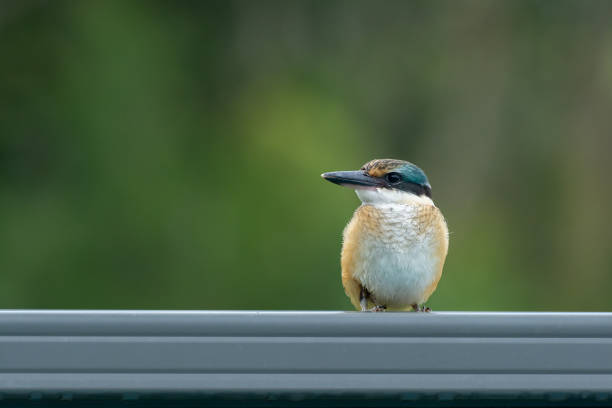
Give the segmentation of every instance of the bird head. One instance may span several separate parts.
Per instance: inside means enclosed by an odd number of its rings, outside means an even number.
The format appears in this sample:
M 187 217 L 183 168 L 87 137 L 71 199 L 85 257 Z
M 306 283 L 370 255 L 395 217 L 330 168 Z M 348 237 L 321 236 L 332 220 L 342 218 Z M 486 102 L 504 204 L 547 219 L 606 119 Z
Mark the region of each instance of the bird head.
M 370 196 L 369 191 L 384 193 L 388 192 L 412 194 L 418 196 L 425 196 L 431 198 L 431 187 L 425 174 L 419 167 L 407 161 L 391 159 L 377 159 L 369 162 L 362 166 L 360 170 L 352 171 L 340 171 L 323 173 L 321 176 L 325 179 L 336 184 L 354 189 L 363 202 L 365 196 Z

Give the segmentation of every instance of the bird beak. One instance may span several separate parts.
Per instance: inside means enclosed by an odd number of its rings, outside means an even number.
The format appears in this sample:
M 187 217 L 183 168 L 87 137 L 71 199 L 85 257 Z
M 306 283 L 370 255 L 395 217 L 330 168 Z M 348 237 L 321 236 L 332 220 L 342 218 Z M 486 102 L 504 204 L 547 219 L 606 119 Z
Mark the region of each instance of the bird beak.
M 385 182 L 381 179 L 369 176 L 362 171 L 338 171 L 336 172 L 328 172 L 321 175 L 323 178 L 333 183 L 343 186 L 355 189 L 374 188 L 385 187 Z

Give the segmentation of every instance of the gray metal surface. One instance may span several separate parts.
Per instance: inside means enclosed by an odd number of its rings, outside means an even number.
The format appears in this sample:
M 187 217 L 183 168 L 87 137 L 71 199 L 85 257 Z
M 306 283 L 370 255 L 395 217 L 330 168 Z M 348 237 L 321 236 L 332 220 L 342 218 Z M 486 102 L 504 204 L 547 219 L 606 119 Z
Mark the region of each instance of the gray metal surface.
M 612 394 L 612 313 L 401 313 L 287 312 L 93 311 L 0 311 L 0 396 L 95 395 L 113 394 L 148 395 L 159 393 L 207 396 L 224 395 L 283 395 L 290 398 L 340 397 L 344 395 L 411 400 L 435 396 L 482 398 L 493 395 L 522 398 L 578 398 L 584 401 L 608 401 Z

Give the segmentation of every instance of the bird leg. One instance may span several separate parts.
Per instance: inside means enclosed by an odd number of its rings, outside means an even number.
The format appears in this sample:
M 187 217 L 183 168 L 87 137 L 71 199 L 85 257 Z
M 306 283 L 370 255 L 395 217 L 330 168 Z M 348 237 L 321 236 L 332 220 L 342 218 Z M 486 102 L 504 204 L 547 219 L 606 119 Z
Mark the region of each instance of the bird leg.
M 360 301 L 361 311 L 363 312 L 368 311 L 368 299 L 370 295 L 369 291 L 362 286 L 361 285 L 360 296 Z
M 385 305 L 378 305 L 368 290 L 361 285 L 360 297 L 360 301 L 361 311 L 364 312 L 368 311 L 371 312 L 383 312 L 387 309 Z M 368 310 L 368 308 L 368 300 L 376 305 Z
M 432 311 L 431 308 L 423 306 L 419 306 L 418 304 L 413 304 L 412 307 L 415 312 L 430 312 Z

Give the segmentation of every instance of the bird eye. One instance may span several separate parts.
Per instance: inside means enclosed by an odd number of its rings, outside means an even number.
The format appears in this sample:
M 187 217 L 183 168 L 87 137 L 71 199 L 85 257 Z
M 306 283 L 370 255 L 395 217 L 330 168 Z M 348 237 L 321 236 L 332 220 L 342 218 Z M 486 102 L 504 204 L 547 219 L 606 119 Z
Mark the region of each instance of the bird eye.
M 393 184 L 398 183 L 401 179 L 400 175 L 396 173 L 389 173 L 386 175 L 386 179 L 389 183 Z

